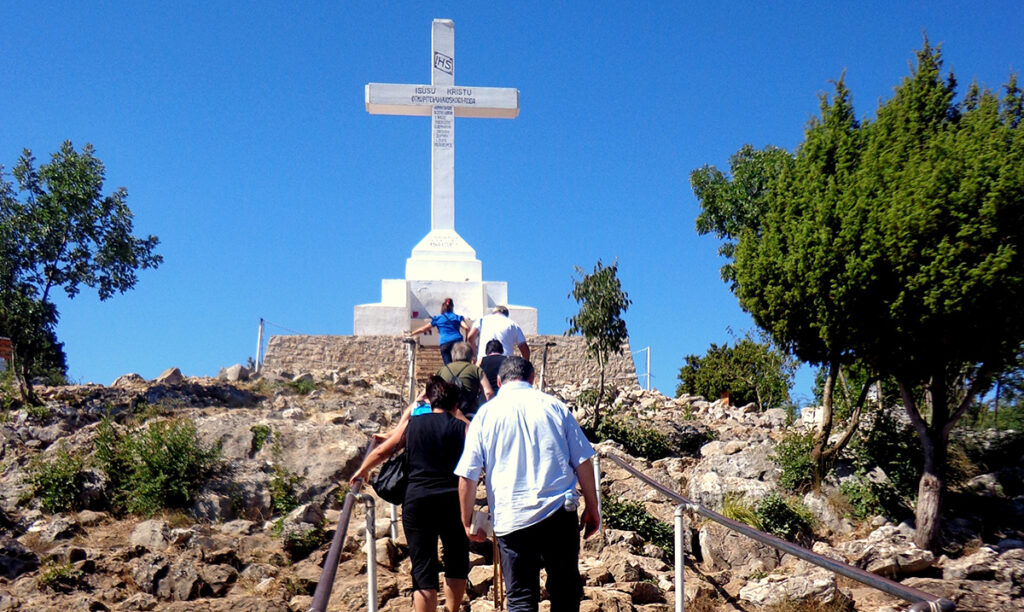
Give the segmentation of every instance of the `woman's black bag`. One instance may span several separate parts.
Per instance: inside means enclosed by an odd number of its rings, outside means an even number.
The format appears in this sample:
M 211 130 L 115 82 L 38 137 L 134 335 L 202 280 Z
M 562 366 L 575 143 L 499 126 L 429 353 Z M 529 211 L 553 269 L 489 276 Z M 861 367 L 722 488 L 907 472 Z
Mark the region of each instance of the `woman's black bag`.
M 409 476 L 408 459 L 407 454 L 403 448 L 392 454 L 381 466 L 379 470 L 370 483 L 377 495 L 382 499 L 396 505 L 401 505 L 404 501 Z

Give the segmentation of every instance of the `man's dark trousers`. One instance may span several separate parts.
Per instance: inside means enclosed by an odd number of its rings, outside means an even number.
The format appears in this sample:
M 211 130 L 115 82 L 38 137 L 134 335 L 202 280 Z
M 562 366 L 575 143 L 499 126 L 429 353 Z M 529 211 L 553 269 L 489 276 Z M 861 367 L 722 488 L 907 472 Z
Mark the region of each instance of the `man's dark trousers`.
M 505 582 L 508 612 L 537 612 L 540 598 L 539 575 L 541 567 L 547 570 L 546 586 L 551 604 L 551 612 L 578 612 L 583 592 L 582 583 L 578 567 L 579 545 L 579 533 L 578 520 L 575 511 L 560 509 L 540 522 L 497 538 L 500 550 L 503 574 Z

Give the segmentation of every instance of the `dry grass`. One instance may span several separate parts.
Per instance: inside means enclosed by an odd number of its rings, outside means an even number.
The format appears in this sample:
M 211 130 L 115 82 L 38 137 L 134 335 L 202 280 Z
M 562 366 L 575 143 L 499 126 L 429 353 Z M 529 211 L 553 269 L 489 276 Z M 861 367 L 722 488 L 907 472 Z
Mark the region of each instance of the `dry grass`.
M 784 602 L 764 608 L 765 612 L 852 612 L 854 609 L 853 601 L 839 593 L 833 601 L 826 603 L 811 599 Z
M 700 589 L 693 598 L 685 602 L 685 609 L 689 612 L 718 612 L 724 603 L 719 598 L 709 591 Z

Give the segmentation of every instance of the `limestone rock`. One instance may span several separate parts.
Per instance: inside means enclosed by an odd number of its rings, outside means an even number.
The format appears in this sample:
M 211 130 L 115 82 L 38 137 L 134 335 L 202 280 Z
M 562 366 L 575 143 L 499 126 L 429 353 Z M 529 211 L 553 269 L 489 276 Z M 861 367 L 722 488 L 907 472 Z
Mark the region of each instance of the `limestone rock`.
M 78 521 L 74 516 L 62 514 L 52 516 L 49 521 L 42 521 L 30 527 L 29 532 L 38 532 L 40 542 L 48 544 L 51 544 L 59 540 L 72 538 L 80 530 Z
M 942 575 L 944 580 L 961 580 L 965 579 L 976 580 L 990 579 L 994 577 L 995 570 L 994 563 L 999 554 L 993 548 L 983 547 L 973 554 L 953 560 L 944 561 L 942 569 Z
M 632 603 L 636 605 L 640 605 L 665 602 L 665 598 L 659 586 L 650 582 L 642 581 L 632 585 L 631 589 L 627 591 L 630 594 Z
M 159 598 L 174 601 L 188 601 L 198 597 L 202 581 L 192 560 L 181 558 L 173 564 L 165 577 L 159 581 L 156 594 Z
M 740 599 L 761 606 L 779 605 L 789 601 L 814 600 L 821 603 L 829 603 L 835 599 L 837 591 L 836 575 L 827 569 L 802 564 L 812 568 L 804 572 L 793 574 L 783 574 L 773 573 L 761 579 L 749 581 L 740 591 Z
M 133 595 L 116 605 L 113 609 L 120 611 L 150 611 L 156 609 L 158 602 L 156 598 L 149 594 L 144 592 L 140 592 Z
M 830 503 L 826 495 L 819 493 L 809 492 L 804 496 L 803 501 L 805 506 L 823 526 L 833 533 L 842 535 L 846 535 L 853 532 L 854 526 L 851 521 L 840 514 Z
M 249 369 L 238 363 L 227 368 L 222 368 L 218 373 L 218 379 L 232 382 L 245 381 L 249 380 L 250 374 Z
M 218 564 L 216 565 L 202 565 L 200 571 L 200 575 L 203 581 L 208 587 L 211 593 L 215 597 L 219 597 L 223 596 L 238 577 L 238 573 L 236 569 L 230 565 L 224 564 Z
M 591 587 L 584 587 L 584 597 L 600 606 L 596 609 L 605 612 L 632 612 L 633 607 L 631 594 L 620 591 L 608 589 Z
M 153 382 L 169 385 L 177 385 L 183 383 L 185 379 L 178 367 L 172 367 L 161 373 Z
M 144 593 L 155 594 L 158 584 L 166 575 L 170 567 L 170 563 L 163 555 L 149 553 L 140 557 L 130 560 L 128 565 L 131 578 L 138 589 Z
M 493 584 L 494 570 L 493 566 L 487 565 L 478 565 L 470 569 L 467 581 L 467 592 L 473 597 L 479 597 L 485 595 Z
M 169 531 L 165 522 L 157 519 L 151 519 L 139 523 L 132 531 L 129 537 L 129 543 L 133 546 L 138 546 L 153 552 L 163 551 L 168 545 L 169 541 Z
M 774 548 L 755 541 L 716 523 L 707 523 L 699 530 L 699 542 L 703 558 L 708 568 L 714 570 L 729 570 L 742 577 L 757 572 L 765 572 L 773 570 L 781 563 L 782 553 Z
M 39 565 L 39 560 L 36 554 L 16 540 L 0 533 L 0 577 L 11 579 L 15 578 L 26 572 L 34 571 Z
M 236 536 L 249 535 L 253 534 L 256 530 L 256 524 L 252 521 L 241 519 L 233 520 L 220 525 L 220 531 L 227 535 L 232 535 Z
M 133 387 L 146 384 L 146 380 L 140 375 L 136 373 L 129 373 L 121 376 L 114 380 L 111 386 L 114 387 Z
M 84 527 L 90 527 L 98 525 L 109 518 L 109 515 L 105 512 L 100 512 L 89 510 L 84 510 L 79 512 L 77 517 L 80 525 Z
M 898 526 L 886 525 L 878 528 L 865 539 L 843 543 L 839 548 L 853 564 L 872 572 L 889 577 L 900 577 L 913 575 L 931 567 L 935 560 L 932 552 L 918 548 L 913 542 L 913 529 L 904 524 Z
M 930 594 L 948 599 L 954 602 L 957 610 L 1002 611 L 1020 610 L 1020 601 L 1015 599 L 1012 584 L 995 581 L 975 581 L 971 580 L 957 581 L 949 581 L 930 578 L 913 577 L 903 581 L 903 584 L 922 590 Z
M 1005 551 L 1000 554 L 993 564 L 994 576 L 997 581 L 1013 585 L 1020 595 L 1024 595 L 1024 574 L 1024 548 L 1018 548 Z

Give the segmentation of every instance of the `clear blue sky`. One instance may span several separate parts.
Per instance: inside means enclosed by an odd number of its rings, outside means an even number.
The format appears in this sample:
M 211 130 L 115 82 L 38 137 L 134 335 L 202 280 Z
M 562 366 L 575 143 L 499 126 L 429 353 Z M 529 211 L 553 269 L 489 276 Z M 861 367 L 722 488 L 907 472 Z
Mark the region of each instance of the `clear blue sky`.
M 71 301 L 59 297 L 59 336 L 65 343 L 72 380 L 106 383 L 131 370 L 150 378 L 175 365 L 188 375 L 210 375 L 255 353 L 258 318 L 309 334 L 351 334 L 354 304 L 380 301 L 380 278 L 401 278 L 411 249 L 429 230 L 429 119 L 367 115 L 363 106 L 365 82 L 428 82 L 431 19 L 453 18 L 456 28 L 456 83 L 519 88 L 522 114 L 515 120 L 459 119 L 456 131 L 456 229 L 477 251 L 486 279 L 508 281 L 510 302 L 538 307 L 540 333 L 560 334 L 576 306 L 568 297 L 574 267 L 618 259 L 622 283 L 634 302 L 626 316 L 633 349 L 652 347 L 654 386 L 671 395 L 682 358 L 753 327 L 720 279 L 717 240 L 694 233 L 698 205 L 689 186 L 689 171 L 708 163 L 725 168 L 730 155 L 746 143 L 794 148 L 832 80 L 845 73 L 859 115 L 868 117 L 906 74 L 925 30 L 963 86 L 975 79 L 995 89 L 1024 64 L 1024 11 L 1020 2 L 662 2 L 512 3 L 218 2 L 203 3 L 95 2 L 8 2 L 0 14 L 0 60 L 5 92 L 0 98 L 0 162 L 10 170 L 25 147 L 43 161 L 66 139 L 94 146 L 107 168 L 106 192 L 125 185 L 138 234 L 157 234 L 165 264 L 141 275 L 135 290 L 102 303 L 88 289 Z M 805 368 L 793 393 L 799 400 L 809 398 L 812 375 Z

